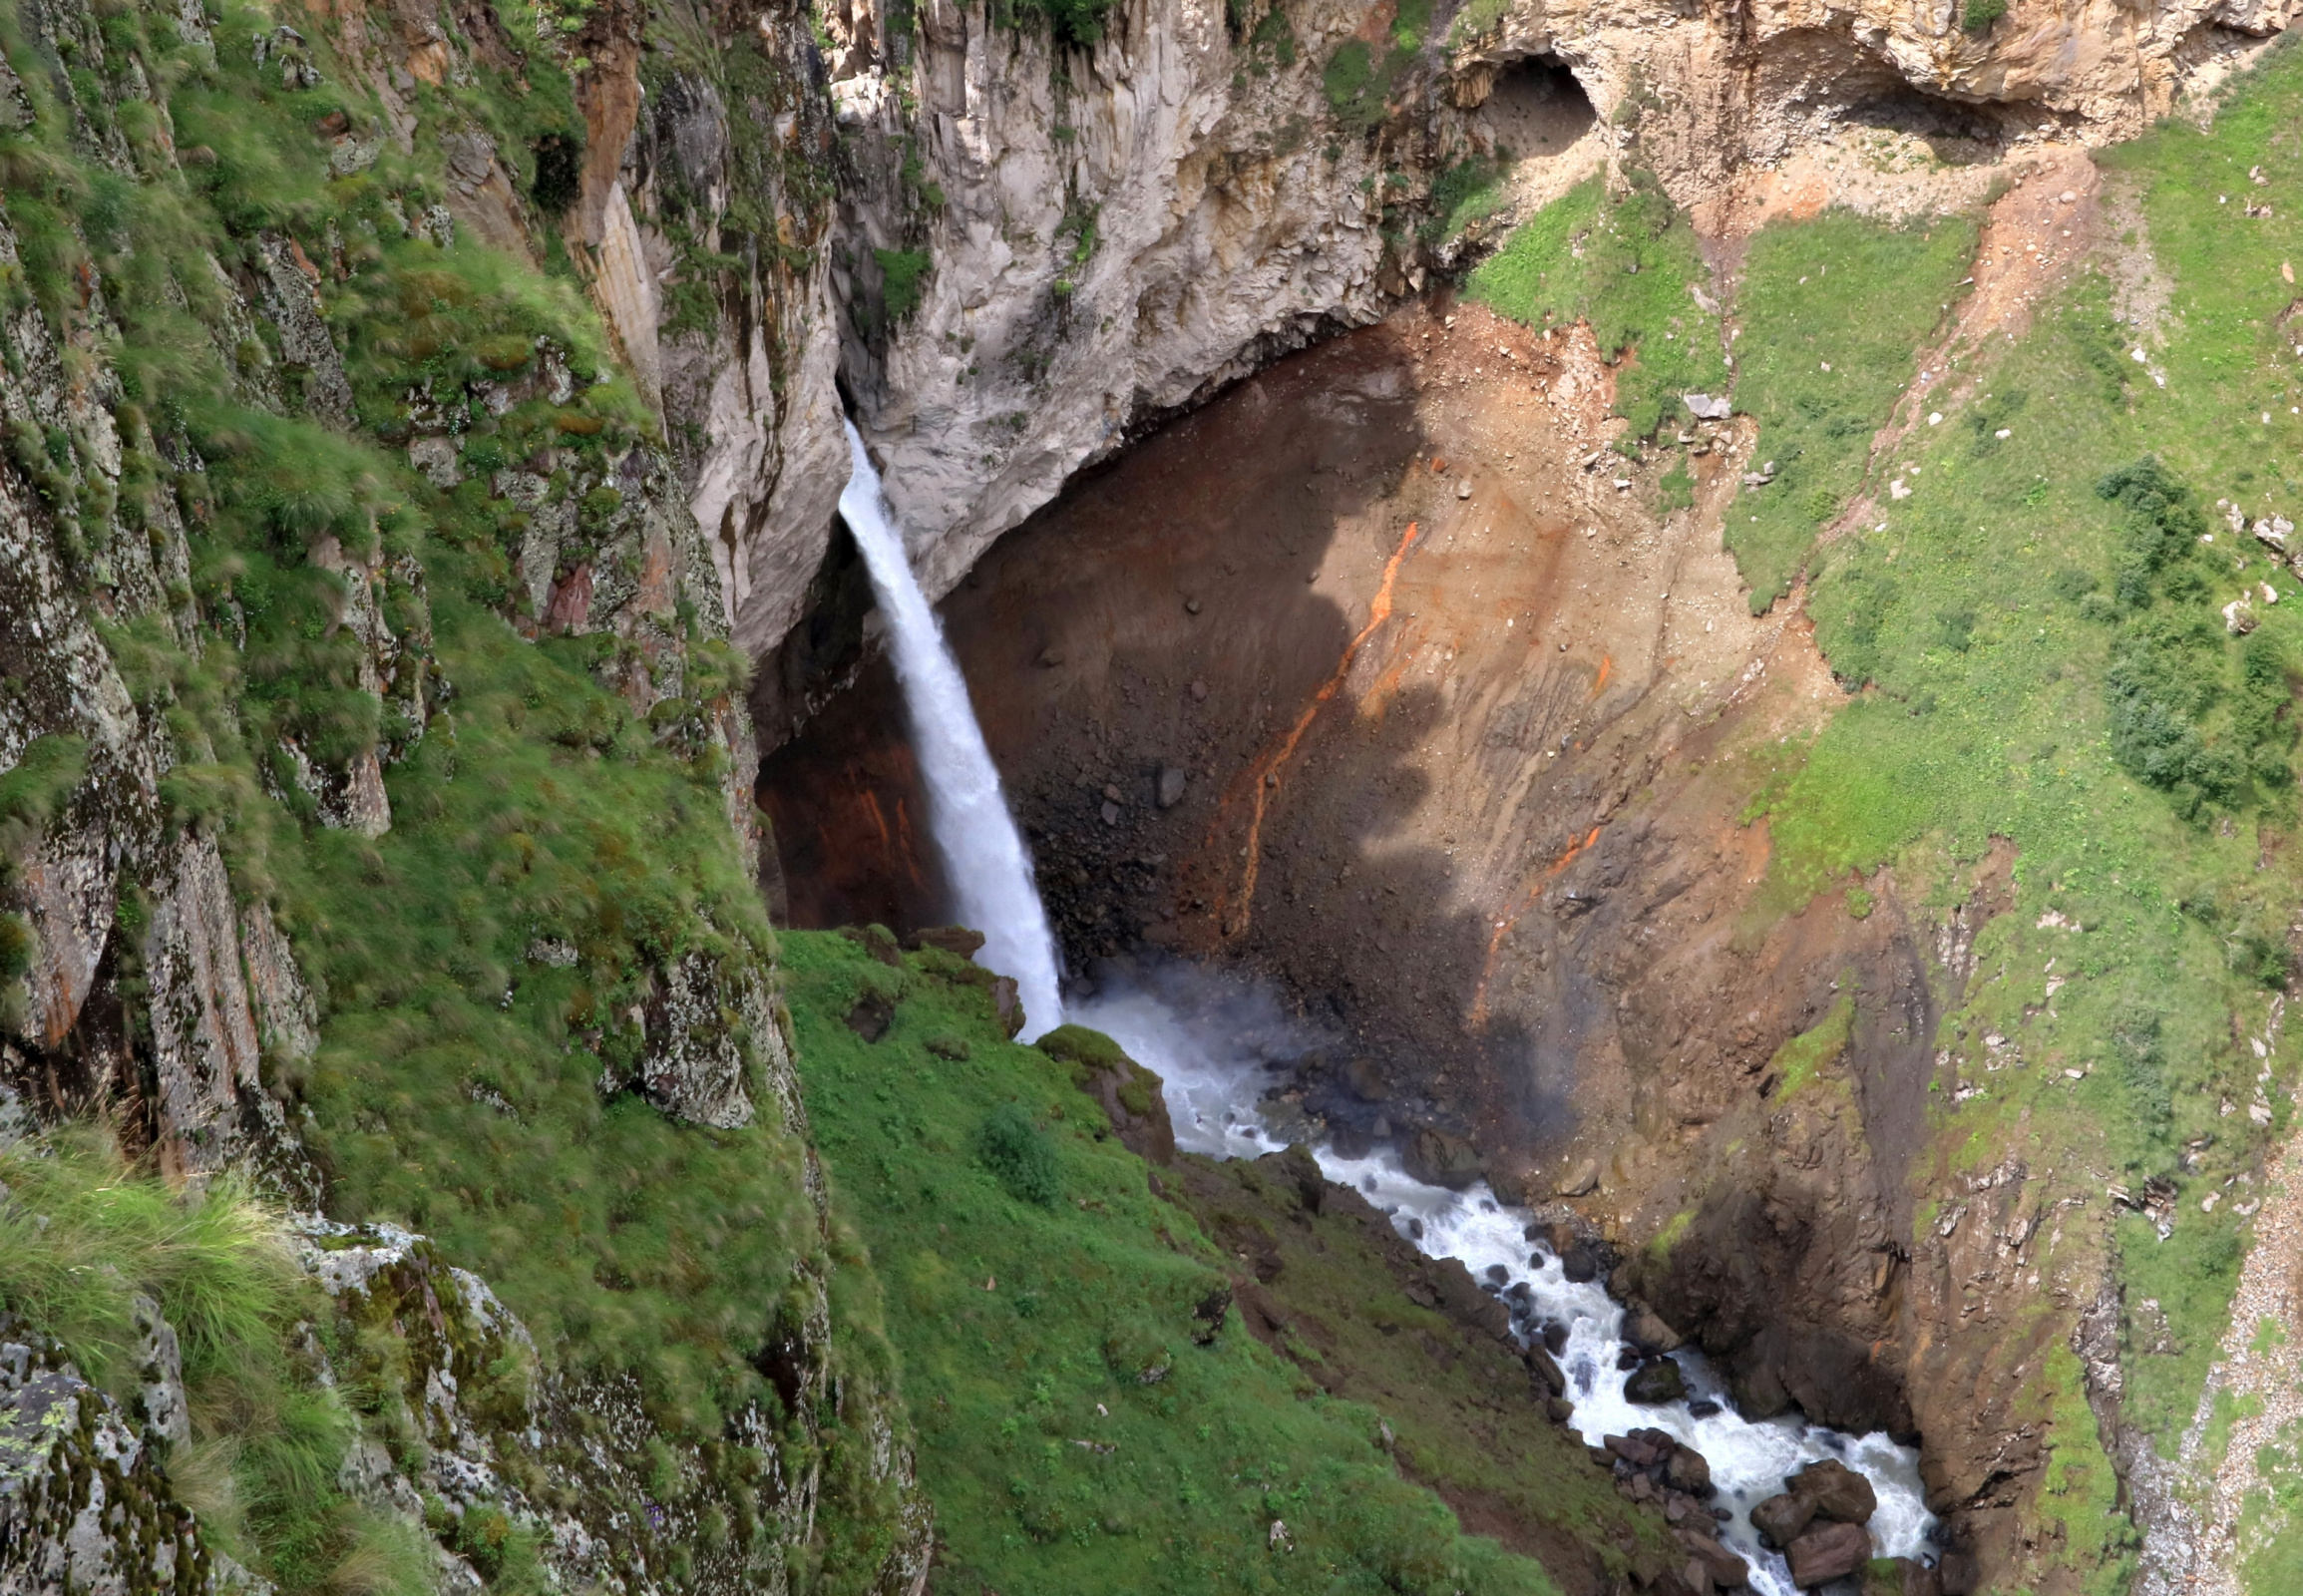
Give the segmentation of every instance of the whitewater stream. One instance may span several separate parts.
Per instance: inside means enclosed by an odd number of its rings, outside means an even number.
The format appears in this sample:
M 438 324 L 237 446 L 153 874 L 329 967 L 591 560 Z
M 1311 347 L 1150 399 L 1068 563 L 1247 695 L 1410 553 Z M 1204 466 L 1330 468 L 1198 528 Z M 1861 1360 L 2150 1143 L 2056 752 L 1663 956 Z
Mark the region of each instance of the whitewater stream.
M 1268 992 L 1174 964 L 1161 980 L 1107 989 L 1067 1009 L 1061 999 L 1056 950 L 1023 843 L 1011 817 L 960 673 L 915 576 L 859 435 L 849 426 L 854 473 L 839 506 L 865 557 L 891 641 L 930 805 L 930 823 L 962 922 L 986 935 L 977 962 L 1018 983 L 1030 1039 L 1067 1019 L 1104 1031 L 1162 1078 L 1179 1148 L 1220 1158 L 1259 1157 L 1290 1145 L 1265 1119 L 1260 1104 L 1279 1079 L 1269 1061 L 1296 1055 L 1291 1022 Z M 1388 1150 L 1352 1159 L 1318 1144 L 1313 1153 L 1329 1179 L 1357 1188 L 1427 1257 L 1456 1259 L 1507 1303 L 1522 1344 L 1538 1339 L 1547 1323 L 1567 1330 L 1557 1361 L 1568 1380 L 1574 1426 L 1589 1444 L 1642 1427 L 1663 1430 L 1705 1455 L 1718 1492 L 1713 1502 L 1730 1512 L 1721 1538 L 1750 1563 L 1752 1588 L 1763 1596 L 1798 1596 L 1781 1555 L 1760 1548 L 1748 1508 L 1781 1490 L 1784 1476 L 1809 1462 L 1835 1458 L 1869 1477 L 1879 1502 L 1869 1526 L 1877 1555 L 1935 1559 L 1934 1519 L 1924 1506 L 1916 1448 L 1898 1445 L 1882 1432 L 1854 1438 L 1787 1414 L 1754 1423 L 1735 1413 L 1723 1383 L 1692 1348 L 1675 1353 L 1690 1395 L 1684 1401 L 1647 1406 L 1626 1399 L 1621 1308 L 1599 1283 L 1572 1284 L 1548 1245 L 1528 1238 L 1529 1214 L 1501 1204 L 1483 1182 L 1458 1193 L 1412 1179 Z

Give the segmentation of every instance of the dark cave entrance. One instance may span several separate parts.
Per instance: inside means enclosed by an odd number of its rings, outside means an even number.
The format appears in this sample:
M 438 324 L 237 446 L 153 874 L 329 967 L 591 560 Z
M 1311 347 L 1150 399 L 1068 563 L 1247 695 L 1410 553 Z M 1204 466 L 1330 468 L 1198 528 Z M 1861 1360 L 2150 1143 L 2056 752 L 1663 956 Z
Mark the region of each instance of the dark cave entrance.
M 1544 54 L 1523 57 L 1498 65 L 1489 93 L 1479 108 L 1475 122 L 1491 138 L 1496 148 L 1516 159 L 1556 157 L 1582 138 L 1598 120 L 1592 102 L 1570 68 L 1556 56 Z

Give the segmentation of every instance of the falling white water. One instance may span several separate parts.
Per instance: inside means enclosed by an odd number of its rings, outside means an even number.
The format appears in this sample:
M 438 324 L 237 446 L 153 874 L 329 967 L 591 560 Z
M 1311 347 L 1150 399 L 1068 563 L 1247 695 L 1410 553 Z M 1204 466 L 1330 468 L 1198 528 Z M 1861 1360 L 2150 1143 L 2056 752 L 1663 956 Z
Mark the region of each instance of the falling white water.
M 1512 1309 L 1514 1334 L 1532 1341 L 1547 1323 L 1566 1328 L 1566 1344 L 1556 1358 L 1569 1383 L 1573 1427 L 1591 1444 L 1640 1426 L 1664 1430 L 1706 1456 L 1718 1491 L 1712 1502 L 1732 1515 L 1721 1528 L 1723 1541 L 1746 1558 L 1759 1596 L 1797 1596 L 1782 1555 L 1762 1549 L 1748 1519 L 1750 1507 L 1783 1489 L 1783 1477 L 1810 1462 L 1833 1457 L 1869 1477 L 1879 1502 L 1869 1526 L 1876 1555 L 1932 1559 L 1934 1519 L 1925 1507 L 1918 1452 L 1880 1432 L 1853 1438 L 1790 1414 L 1753 1422 L 1737 1414 L 1718 1375 L 1691 1349 L 1675 1354 L 1691 1396 L 1687 1402 L 1634 1404 L 1624 1395 L 1628 1374 L 1618 1368 L 1624 1312 L 1600 1283 L 1570 1283 L 1548 1245 L 1527 1238 L 1528 1214 L 1501 1204 L 1483 1182 L 1458 1193 L 1415 1180 L 1387 1150 L 1349 1159 L 1323 1145 L 1314 1154 L 1329 1179 L 1357 1189 L 1427 1256 L 1457 1258 Z M 1112 989 L 1073 1007 L 1072 1018 L 1111 1034 L 1134 1058 L 1161 1074 L 1179 1147 L 1218 1157 L 1257 1157 L 1289 1143 L 1265 1121 L 1261 1101 L 1278 1079 L 1266 1061 L 1301 1050 L 1269 1045 L 1270 1024 L 1236 986 L 1172 965 L 1145 986 Z
M 911 723 L 914 748 L 928 793 L 930 828 L 947 871 L 958 920 L 985 935 L 977 962 L 1016 981 L 1026 1021 L 1022 1034 L 1027 1041 L 1054 1027 L 1063 1018 L 1054 946 L 1026 851 L 1008 809 L 961 674 L 915 575 L 861 437 L 851 422 L 846 426 L 853 470 L 838 507 L 865 558 L 880 611 L 886 620 Z

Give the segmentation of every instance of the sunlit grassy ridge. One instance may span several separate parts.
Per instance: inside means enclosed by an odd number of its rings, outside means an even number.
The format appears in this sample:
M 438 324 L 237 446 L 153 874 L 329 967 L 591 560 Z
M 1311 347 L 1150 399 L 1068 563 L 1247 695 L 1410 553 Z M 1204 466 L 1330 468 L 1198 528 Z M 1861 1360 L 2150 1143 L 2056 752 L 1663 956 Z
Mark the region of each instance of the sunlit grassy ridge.
M 1540 1566 L 1462 1532 L 1439 1498 L 1401 1478 L 1382 1449 L 1374 1410 L 1330 1397 L 1241 1329 L 1219 1254 L 1186 1209 L 1151 1194 L 1144 1162 L 1112 1140 L 1102 1109 L 1044 1052 L 1005 1041 L 984 995 L 938 955 L 914 956 L 900 973 L 836 935 L 787 933 L 784 947 L 809 1107 L 842 1204 L 870 1247 L 921 1439 L 921 1478 L 941 1508 L 939 1588 L 1035 1596 L 1082 1591 L 1178 1596 L 1196 1592 L 1552 1592 Z M 899 998 L 891 1031 L 867 1044 L 843 1019 L 866 989 Z

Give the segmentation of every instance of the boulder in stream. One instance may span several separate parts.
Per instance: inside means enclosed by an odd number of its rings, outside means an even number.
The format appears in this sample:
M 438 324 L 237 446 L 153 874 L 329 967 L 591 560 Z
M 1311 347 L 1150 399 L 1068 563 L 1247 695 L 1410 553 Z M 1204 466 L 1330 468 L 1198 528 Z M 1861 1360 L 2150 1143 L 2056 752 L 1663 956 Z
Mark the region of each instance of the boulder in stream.
M 1872 1555 L 1869 1532 L 1860 1524 L 1833 1522 L 1820 1525 L 1792 1541 L 1785 1550 L 1792 1581 L 1799 1589 L 1810 1589 L 1849 1575 L 1866 1564 Z
M 1691 1526 L 1677 1530 L 1679 1540 L 1702 1566 L 1712 1585 L 1723 1590 L 1730 1590 L 1748 1583 L 1749 1573 L 1745 1560 L 1718 1540 Z
M 1463 1190 L 1479 1179 L 1484 1170 L 1484 1160 L 1466 1138 L 1428 1126 L 1415 1132 L 1402 1150 L 1402 1161 L 1408 1173 L 1415 1179 L 1453 1191 Z
M 1810 1499 L 1788 1492 L 1763 1499 L 1752 1507 L 1750 1514 L 1752 1524 L 1765 1543 L 1774 1548 L 1783 1549 L 1804 1532 L 1815 1516 L 1814 1504 Z
M 1870 1481 L 1861 1473 L 1836 1460 L 1826 1459 L 1810 1464 L 1784 1480 L 1787 1490 L 1812 1502 L 1815 1517 L 1828 1521 L 1865 1525 L 1877 1509 L 1877 1495 Z
M 1625 1395 L 1627 1400 L 1646 1405 L 1658 1405 L 1682 1400 L 1688 1392 L 1678 1364 L 1667 1356 L 1642 1365 L 1626 1382 Z
M 1675 1447 L 1666 1464 L 1666 1482 L 1674 1489 L 1700 1498 L 1709 1497 L 1714 1491 L 1711 1469 L 1707 1458 L 1700 1452 L 1683 1444 Z

